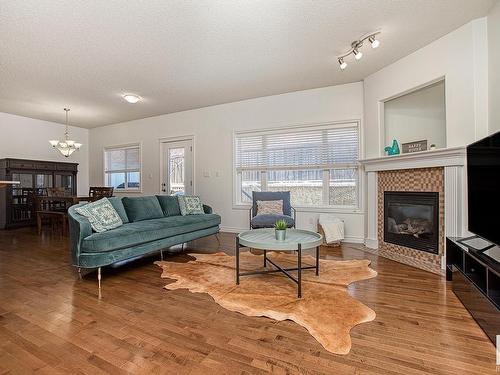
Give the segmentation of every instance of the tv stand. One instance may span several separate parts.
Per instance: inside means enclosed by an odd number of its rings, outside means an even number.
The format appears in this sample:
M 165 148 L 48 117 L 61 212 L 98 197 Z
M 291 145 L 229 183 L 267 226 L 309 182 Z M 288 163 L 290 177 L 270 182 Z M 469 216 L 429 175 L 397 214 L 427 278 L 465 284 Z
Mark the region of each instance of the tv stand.
M 500 334 L 500 263 L 482 253 L 485 251 L 477 251 L 461 242 L 459 238 L 452 238 L 450 237 L 446 239 L 446 280 L 452 282 L 452 290 L 457 296 L 489 338 L 495 345 L 496 341 L 496 335 Z

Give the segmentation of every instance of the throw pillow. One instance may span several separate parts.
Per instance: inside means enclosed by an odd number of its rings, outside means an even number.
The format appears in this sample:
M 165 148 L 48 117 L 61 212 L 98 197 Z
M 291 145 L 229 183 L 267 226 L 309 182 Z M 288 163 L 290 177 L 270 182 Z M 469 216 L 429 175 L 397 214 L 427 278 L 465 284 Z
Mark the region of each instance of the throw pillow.
M 178 196 L 178 199 L 180 211 L 182 216 L 191 215 L 204 214 L 203 206 L 199 197 L 197 196 Z
M 123 224 L 122 220 L 117 212 L 107 198 L 103 198 L 99 200 L 85 205 L 81 207 L 76 208 L 76 212 L 88 218 L 89 221 L 94 231 L 98 232 L 102 232 L 119 227 Z
M 257 214 L 262 215 L 260 214 L 282 215 L 283 215 L 283 200 L 274 200 L 262 201 L 258 200 L 257 203 Z

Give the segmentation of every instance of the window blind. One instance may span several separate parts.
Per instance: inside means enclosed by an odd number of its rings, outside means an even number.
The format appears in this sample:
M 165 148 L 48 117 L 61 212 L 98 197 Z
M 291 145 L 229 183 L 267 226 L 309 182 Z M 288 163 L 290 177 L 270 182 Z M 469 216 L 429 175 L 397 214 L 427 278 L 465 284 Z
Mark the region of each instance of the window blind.
M 105 172 L 110 172 L 136 170 L 140 170 L 140 153 L 139 146 L 131 146 L 129 147 L 106 149 L 106 165 Z
M 359 151 L 359 140 L 358 127 L 356 123 L 319 128 L 285 129 L 271 132 L 255 133 L 237 133 L 235 137 L 236 165 L 237 171 L 250 170 L 291 170 L 343 168 L 357 166 Z

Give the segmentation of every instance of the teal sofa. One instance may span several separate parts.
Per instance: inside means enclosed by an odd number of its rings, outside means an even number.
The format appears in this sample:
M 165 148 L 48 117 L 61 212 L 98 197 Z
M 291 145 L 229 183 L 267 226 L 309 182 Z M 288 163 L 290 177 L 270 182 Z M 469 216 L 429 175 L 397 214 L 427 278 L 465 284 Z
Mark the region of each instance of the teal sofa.
M 84 204 L 78 204 L 70 207 L 68 211 L 70 234 L 70 246 L 73 265 L 80 268 L 98 268 L 99 288 L 100 282 L 101 267 L 128 260 L 147 254 L 155 252 L 162 252 L 163 249 L 203 237 L 218 234 L 221 220 L 220 216 L 213 213 L 209 206 L 203 205 L 205 214 L 181 216 L 177 196 L 158 196 L 124 197 L 108 198 L 115 209 L 120 216 L 124 224 L 117 228 L 99 233 L 93 232 L 90 223 L 87 218 L 76 212 L 76 208 Z

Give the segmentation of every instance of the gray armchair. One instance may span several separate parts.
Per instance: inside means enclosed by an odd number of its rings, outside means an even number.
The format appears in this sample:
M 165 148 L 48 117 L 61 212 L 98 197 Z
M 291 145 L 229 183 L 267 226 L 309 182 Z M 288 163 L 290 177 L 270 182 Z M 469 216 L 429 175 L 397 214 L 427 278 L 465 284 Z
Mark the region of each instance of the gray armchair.
M 296 210 L 291 206 L 290 195 L 290 191 L 276 192 L 260 192 L 252 191 L 252 206 L 249 211 L 249 215 L 250 229 L 265 228 L 272 228 L 277 220 L 285 220 L 290 228 L 295 228 L 296 222 Z M 257 201 L 272 201 L 275 200 L 283 200 L 283 215 L 259 214 L 258 212 L 257 205 Z

